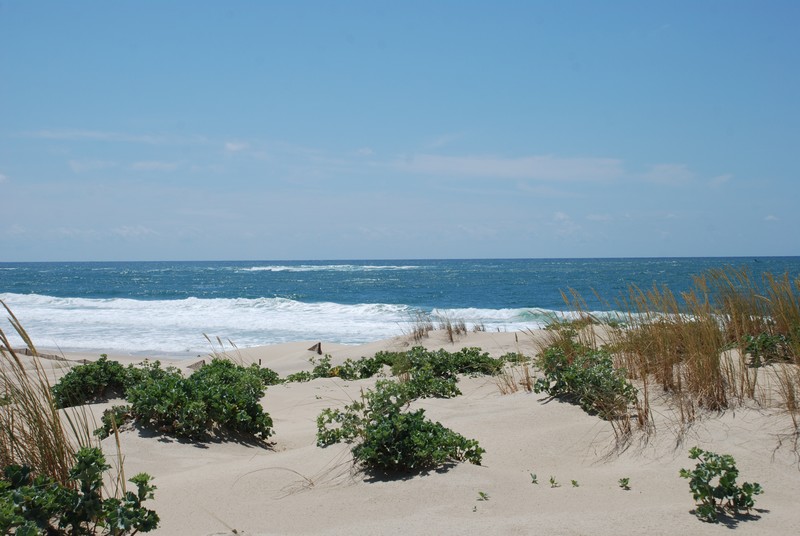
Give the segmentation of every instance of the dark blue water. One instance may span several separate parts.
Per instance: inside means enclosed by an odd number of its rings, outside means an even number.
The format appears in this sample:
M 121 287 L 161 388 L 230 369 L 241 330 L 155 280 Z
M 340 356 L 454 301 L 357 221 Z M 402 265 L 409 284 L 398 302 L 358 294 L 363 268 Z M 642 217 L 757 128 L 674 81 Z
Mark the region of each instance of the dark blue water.
M 262 261 L 63 263 L 0 263 L 0 294 L 8 293 L 101 299 L 124 298 L 143 300 L 169 300 L 191 298 L 285 298 L 305 302 L 333 302 L 345 304 L 380 303 L 409 305 L 424 308 L 507 308 L 530 307 L 553 309 L 562 307 L 561 291 L 573 288 L 592 301 L 594 290 L 607 299 L 613 299 L 633 284 L 643 287 L 667 284 L 675 293 L 690 288 L 693 276 L 710 269 L 728 266 L 747 268 L 757 275 L 762 272 L 800 274 L 800 256 L 762 258 L 538 259 L 480 260 L 330 261 Z
M 32 334 L 65 349 L 108 348 L 123 350 L 142 347 L 188 353 L 205 344 L 202 332 L 231 338 L 241 346 L 304 339 L 322 339 L 353 344 L 399 334 L 415 311 L 449 315 L 498 329 L 521 329 L 542 323 L 549 312 L 565 309 L 562 292 L 574 288 L 584 297 L 590 310 L 609 310 L 631 284 L 645 288 L 667 285 L 675 294 L 692 287 L 693 277 L 714 268 L 747 268 L 758 279 L 762 272 L 800 277 L 800 257 L 761 258 L 532 259 L 349 261 L 252 261 L 69 263 L 0 263 L 0 298 L 10 305 Z

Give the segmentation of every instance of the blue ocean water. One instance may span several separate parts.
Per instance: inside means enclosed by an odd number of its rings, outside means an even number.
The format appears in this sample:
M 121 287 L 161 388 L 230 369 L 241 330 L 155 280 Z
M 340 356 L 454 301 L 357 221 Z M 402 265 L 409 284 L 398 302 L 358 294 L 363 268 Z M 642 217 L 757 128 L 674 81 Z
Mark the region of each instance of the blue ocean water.
M 39 346 L 75 350 L 192 355 L 211 349 L 203 334 L 233 341 L 239 347 L 300 340 L 318 340 L 355 344 L 391 337 L 408 331 L 417 312 L 465 320 L 469 324 L 479 323 L 489 330 L 516 330 L 542 326 L 554 313 L 565 310 L 561 292 L 574 288 L 587 300 L 589 310 L 613 311 L 615 300 L 632 284 L 642 287 L 666 285 L 676 293 L 690 288 L 693 276 L 715 267 L 745 267 L 757 275 L 763 272 L 800 276 L 800 257 L 757 258 L 523 259 L 363 261 L 246 261 L 29 263 L 0 263 L 0 298 L 9 305 Z

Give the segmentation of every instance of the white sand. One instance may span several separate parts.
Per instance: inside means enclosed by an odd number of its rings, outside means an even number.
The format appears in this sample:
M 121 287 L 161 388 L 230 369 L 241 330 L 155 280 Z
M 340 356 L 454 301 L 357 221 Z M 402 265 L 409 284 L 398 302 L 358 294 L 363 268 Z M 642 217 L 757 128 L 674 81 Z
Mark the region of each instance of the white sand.
M 735 456 L 741 481 L 758 481 L 766 493 L 757 497 L 755 517 L 737 522 L 736 534 L 800 535 L 800 474 L 797 455 L 785 445 L 779 449 L 779 435 L 791 429 L 789 419 L 772 411 L 742 408 L 704 417 L 679 444 L 671 428 L 667 406 L 656 406 L 659 431 L 646 445 L 635 443 L 623 453 L 612 452 L 615 439 L 608 424 L 583 412 L 579 407 L 523 391 L 502 396 L 494 378 L 464 378 L 458 383 L 464 395 L 451 399 L 426 399 L 416 403 L 429 417 L 470 438 L 475 438 L 486 451 L 482 467 L 464 463 L 442 471 L 395 480 L 373 480 L 353 471 L 348 446 L 336 445 L 323 449 L 315 446 L 316 417 L 324 407 L 340 407 L 376 380 L 346 382 L 336 378 L 270 387 L 262 403 L 276 424 L 269 448 L 231 443 L 190 444 L 128 430 L 121 435 L 127 476 L 143 471 L 155 476 L 156 499 L 148 504 L 162 516 L 157 535 L 239 534 L 544 534 L 548 535 L 697 534 L 729 534 L 729 526 L 703 523 L 690 513 L 694 505 L 686 480 L 678 477 L 679 468 L 695 466 L 686 454 L 691 445 Z M 234 351 L 234 358 L 263 364 L 283 375 L 310 368 L 308 350 L 317 340 Z M 475 345 L 497 356 L 514 350 L 533 354 L 533 341 L 529 334 L 499 333 L 472 333 L 452 344 L 435 332 L 424 346 L 452 349 Z M 409 348 L 402 338 L 355 347 L 322 342 L 322 351 L 332 356 L 334 362 L 374 354 L 377 350 Z M 617 483 L 622 476 L 630 478 L 631 491 L 623 491 Z M 111 438 L 103 446 L 110 455 L 116 451 Z M 561 485 L 553 489 L 548 481 L 552 475 Z M 489 495 L 488 501 L 478 501 L 480 491 Z M 532 484 L 530 473 L 537 474 L 539 485 Z

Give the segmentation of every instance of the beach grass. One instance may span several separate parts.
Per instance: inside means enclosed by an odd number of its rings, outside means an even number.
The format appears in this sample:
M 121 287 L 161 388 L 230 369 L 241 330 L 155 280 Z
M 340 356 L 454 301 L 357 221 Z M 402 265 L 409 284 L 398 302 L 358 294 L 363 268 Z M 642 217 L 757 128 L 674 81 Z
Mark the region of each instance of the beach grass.
M 594 348 L 607 347 L 614 356 L 616 366 L 637 382 L 638 394 L 631 422 L 646 430 L 652 430 L 651 400 L 653 395 L 665 395 L 674 409 L 681 427 L 685 428 L 694 423 L 702 411 L 720 411 L 750 402 L 765 408 L 780 408 L 791 416 L 794 427 L 793 436 L 798 437 L 800 419 L 800 279 L 764 273 L 758 280 L 745 268 L 726 267 L 709 271 L 694 278 L 692 288 L 678 296 L 665 286 L 654 286 L 648 289 L 630 286 L 626 294 L 618 298 L 615 307 L 620 313 L 621 322 L 601 326 L 602 322 L 586 311 L 586 303 L 573 289 L 563 295 L 572 320 L 556 320 L 549 326 L 548 335 L 542 339 L 541 348 L 558 347 L 569 355 L 576 343 Z
M 34 474 L 49 476 L 62 485 L 69 485 L 69 470 L 75 459 L 75 454 L 80 447 L 97 445 L 92 436 L 87 411 L 77 410 L 58 412 L 51 389 L 51 381 L 34 345 L 24 328 L 4 302 L 0 302 L 8 315 L 14 329 L 27 345 L 27 350 L 24 354 L 13 348 L 5 333 L 0 328 L 0 383 L 2 387 L 3 403 L 0 407 L 0 466 L 5 467 L 14 464 L 29 466 Z

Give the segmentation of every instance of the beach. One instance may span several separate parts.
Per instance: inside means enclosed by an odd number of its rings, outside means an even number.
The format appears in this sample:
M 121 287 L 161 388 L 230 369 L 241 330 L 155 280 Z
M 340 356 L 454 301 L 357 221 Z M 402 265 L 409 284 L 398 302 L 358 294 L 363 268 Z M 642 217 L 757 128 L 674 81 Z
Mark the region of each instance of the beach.
M 781 438 L 791 430 L 791 420 L 780 412 L 748 405 L 702 415 L 685 433 L 678 434 L 669 404 L 655 400 L 653 410 L 656 432 L 646 437 L 636 432 L 621 450 L 608 423 L 574 405 L 524 390 L 503 395 L 495 376 L 460 377 L 461 397 L 419 399 L 411 407 L 425 409 L 426 416 L 479 443 L 486 451 L 480 466 L 462 463 L 407 477 L 376 478 L 354 469 L 348 444 L 316 447 L 316 418 L 325 407 L 341 408 L 375 384 L 376 378 L 354 381 L 330 378 L 269 386 L 261 403 L 274 421 L 274 433 L 265 446 L 228 441 L 184 442 L 152 432 L 128 429 L 119 434 L 126 475 L 149 472 L 158 488 L 148 506 L 158 512 L 162 522 L 154 534 L 175 535 L 248 534 L 544 534 L 561 535 L 676 534 L 723 534 L 735 526 L 738 534 L 796 534 L 800 529 L 800 511 L 796 508 L 800 489 L 797 452 Z M 695 467 L 687 452 L 693 446 L 734 456 L 742 481 L 759 482 L 766 492 L 757 498 L 753 515 L 727 519 L 723 524 L 703 523 L 692 514 L 694 503 L 686 480 L 679 477 L 679 469 Z M 319 355 L 310 349 L 319 343 L 334 365 L 383 350 L 403 351 L 415 343 L 404 336 L 358 345 L 346 345 L 313 340 L 228 350 L 228 358 L 243 364 L 258 363 L 283 375 L 312 368 L 309 359 Z M 514 351 L 533 356 L 540 331 L 464 334 L 451 343 L 446 333 L 436 330 L 418 344 L 454 351 L 464 347 L 479 347 L 495 357 Z M 163 360 L 189 373 L 198 360 Z M 101 443 L 110 460 L 116 454 L 116 441 L 112 436 Z M 95 416 L 121 399 L 91 406 Z M 90 354 L 66 354 L 72 360 L 98 357 Z M 140 357 L 118 356 L 124 362 L 136 362 Z M 629 478 L 629 491 L 619 485 L 622 478 Z

